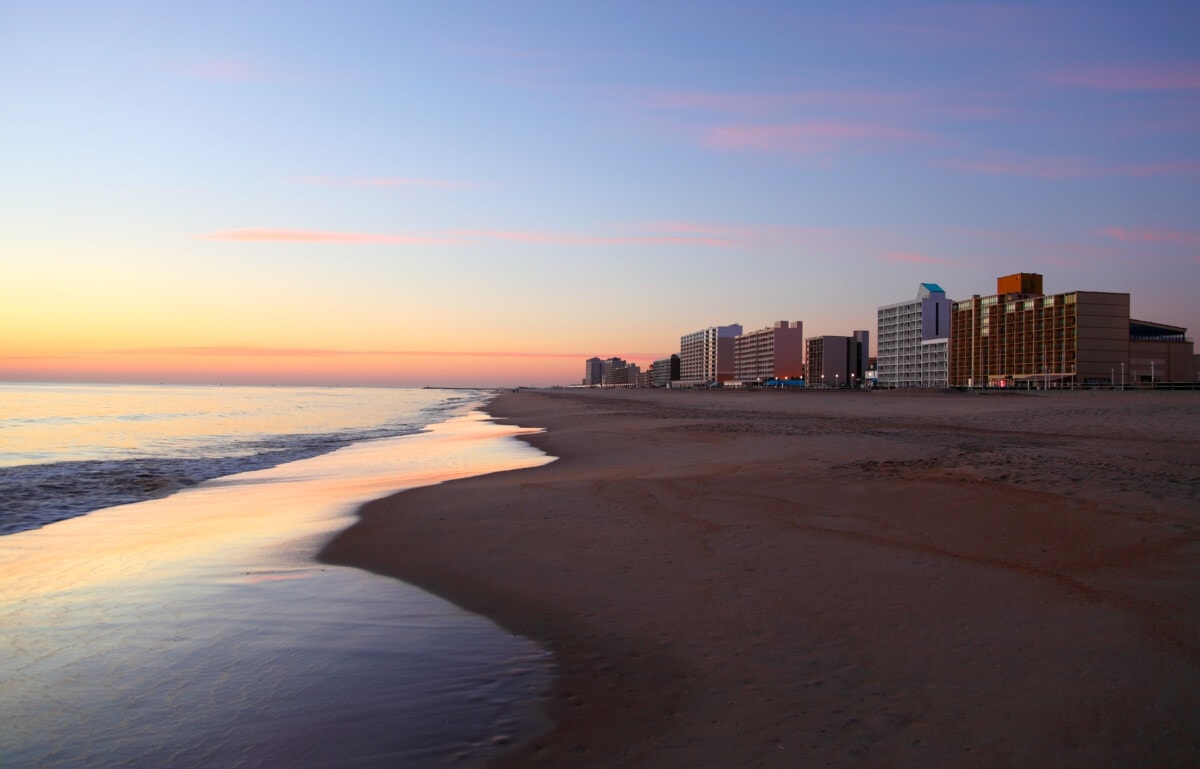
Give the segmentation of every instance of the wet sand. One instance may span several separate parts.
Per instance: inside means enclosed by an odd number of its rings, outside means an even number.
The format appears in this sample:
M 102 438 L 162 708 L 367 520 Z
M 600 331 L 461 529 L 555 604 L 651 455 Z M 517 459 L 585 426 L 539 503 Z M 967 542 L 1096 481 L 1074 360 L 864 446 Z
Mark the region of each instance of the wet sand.
M 546 704 L 556 728 L 499 759 L 503 767 L 1167 767 L 1200 765 L 1200 395 L 1193 393 L 694 392 L 551 390 L 501 394 L 487 409 L 498 418 L 547 432 L 524 438 L 560 460 L 538 468 L 497 473 L 404 492 L 364 507 L 361 521 L 330 543 L 322 558 L 402 578 L 544 644 L 555 653 L 560 673 Z

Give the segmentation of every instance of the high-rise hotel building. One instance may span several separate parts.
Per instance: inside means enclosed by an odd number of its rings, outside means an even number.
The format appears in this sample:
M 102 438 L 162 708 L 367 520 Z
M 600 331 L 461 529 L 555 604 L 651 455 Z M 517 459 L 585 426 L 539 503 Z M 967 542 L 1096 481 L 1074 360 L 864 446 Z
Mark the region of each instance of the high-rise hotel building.
M 915 300 L 879 307 L 877 311 L 877 386 L 891 388 L 932 387 L 946 387 L 948 383 L 948 349 L 950 333 L 951 303 L 940 286 L 932 283 L 921 283 Z
M 741 324 L 731 324 L 724 326 L 714 326 L 685 335 L 680 339 L 680 386 L 692 386 L 729 381 L 734 378 L 734 339 L 743 332 Z
M 804 374 L 805 341 L 803 335 L 803 323 L 799 321 L 778 321 L 772 326 L 744 333 L 736 337 L 734 343 L 734 379 L 743 382 L 761 382 L 773 379 L 802 378 Z

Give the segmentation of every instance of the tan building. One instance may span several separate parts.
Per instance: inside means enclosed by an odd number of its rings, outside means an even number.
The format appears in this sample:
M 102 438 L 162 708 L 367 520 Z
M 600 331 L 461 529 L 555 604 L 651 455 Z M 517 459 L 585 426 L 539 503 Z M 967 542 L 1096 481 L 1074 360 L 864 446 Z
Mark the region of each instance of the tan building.
M 734 379 L 743 382 L 761 382 L 773 379 L 802 378 L 804 374 L 805 341 L 803 335 L 803 323 L 799 321 L 778 321 L 772 326 L 744 333 L 734 339 Z
M 1129 293 L 1077 291 L 1052 295 L 1043 295 L 1041 274 L 1020 273 L 997 279 L 997 294 L 952 303 L 949 384 L 953 386 L 1048 387 L 1119 384 L 1123 381 L 1190 381 L 1195 378 L 1192 343 L 1185 338 L 1185 329 L 1129 319 Z

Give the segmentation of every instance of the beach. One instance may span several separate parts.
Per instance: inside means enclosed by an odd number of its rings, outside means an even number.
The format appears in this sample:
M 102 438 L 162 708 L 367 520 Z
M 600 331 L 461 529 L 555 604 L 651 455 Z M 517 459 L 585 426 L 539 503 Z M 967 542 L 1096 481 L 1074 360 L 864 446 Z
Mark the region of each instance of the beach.
M 504 392 L 486 408 L 497 420 L 545 432 L 522 437 L 558 460 L 539 467 L 494 473 L 411 490 L 365 505 L 357 523 L 325 545 L 321 559 L 403 579 L 542 644 L 554 654 L 558 677 L 545 702 L 554 729 L 517 745 L 493 763 L 501 767 L 1066 767 L 1184 767 L 1200 763 L 1200 403 L 1197 393 L 1075 392 L 1051 393 L 561 390 Z

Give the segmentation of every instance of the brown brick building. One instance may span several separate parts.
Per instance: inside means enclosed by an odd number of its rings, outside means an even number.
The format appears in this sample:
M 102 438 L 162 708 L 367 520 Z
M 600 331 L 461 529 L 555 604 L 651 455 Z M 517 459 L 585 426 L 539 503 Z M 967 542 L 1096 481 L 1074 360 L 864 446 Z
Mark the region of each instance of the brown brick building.
M 1115 384 L 1157 381 L 1194 381 L 1196 375 L 1192 343 L 1186 339 L 1186 329 L 1129 319 L 1129 293 L 1077 291 L 1052 295 L 1043 295 L 1041 274 L 1019 273 L 997 279 L 997 294 L 955 302 L 952 307 L 949 382 L 951 386 L 1010 386 L 1048 387 Z

